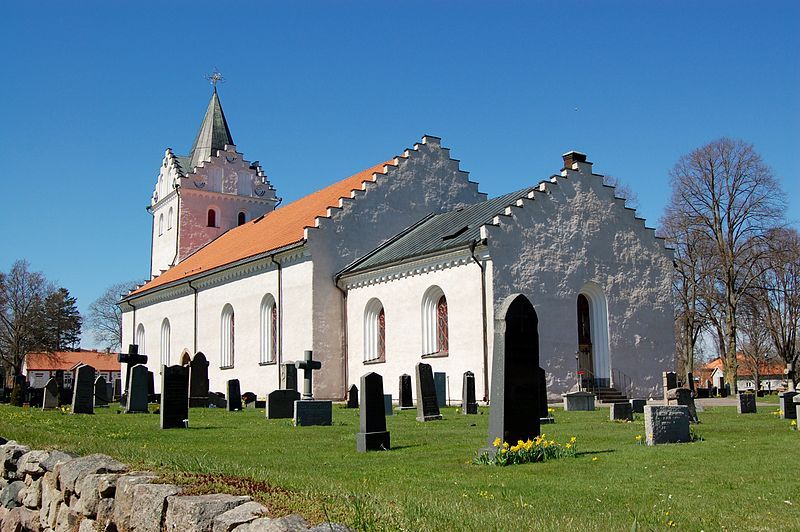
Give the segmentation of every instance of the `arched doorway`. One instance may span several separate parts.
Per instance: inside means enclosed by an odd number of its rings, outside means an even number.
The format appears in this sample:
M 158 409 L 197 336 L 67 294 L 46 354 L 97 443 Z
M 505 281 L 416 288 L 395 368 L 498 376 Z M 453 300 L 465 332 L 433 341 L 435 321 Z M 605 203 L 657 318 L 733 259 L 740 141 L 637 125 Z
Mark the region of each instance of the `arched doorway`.
M 490 421 L 490 438 L 500 437 L 504 441 L 514 444 L 519 440 L 526 440 L 539 434 L 542 393 L 539 387 L 539 351 L 538 318 L 534 307 L 524 295 L 520 294 L 508 298 L 499 310 L 495 325 L 495 336 L 492 375 L 492 387 Z
M 577 298 L 578 362 L 578 371 L 582 372 L 582 381 L 585 388 L 590 386 L 599 387 L 607 387 L 611 385 L 611 371 L 609 343 L 608 309 L 606 297 L 601 287 L 597 283 L 589 282 L 582 287 Z

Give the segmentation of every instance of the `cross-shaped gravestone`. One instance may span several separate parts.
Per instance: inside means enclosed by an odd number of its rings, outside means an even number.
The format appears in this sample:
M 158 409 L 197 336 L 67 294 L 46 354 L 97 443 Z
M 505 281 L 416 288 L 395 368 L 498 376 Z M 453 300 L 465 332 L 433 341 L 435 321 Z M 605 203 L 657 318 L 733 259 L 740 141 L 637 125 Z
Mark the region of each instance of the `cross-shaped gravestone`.
M 307 349 L 304 353 L 304 360 L 295 362 L 296 367 L 303 370 L 304 390 L 302 396 L 302 400 L 313 400 L 312 389 L 312 376 L 313 370 L 319 370 L 322 366 L 321 362 L 313 360 L 313 352 Z

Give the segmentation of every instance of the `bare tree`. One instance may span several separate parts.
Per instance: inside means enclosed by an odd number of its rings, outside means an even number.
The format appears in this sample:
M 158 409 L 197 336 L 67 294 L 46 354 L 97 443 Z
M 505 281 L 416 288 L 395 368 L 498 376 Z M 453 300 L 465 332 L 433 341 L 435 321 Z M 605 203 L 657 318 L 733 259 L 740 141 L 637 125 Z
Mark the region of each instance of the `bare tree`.
M 89 305 L 87 323 L 92 331 L 94 340 L 107 350 L 114 351 L 121 347 L 122 338 L 121 309 L 118 304 L 122 296 L 126 295 L 130 290 L 136 287 L 136 282 L 121 282 L 108 287 L 99 298 Z
M 44 323 L 44 302 L 55 290 L 42 273 L 30 271 L 28 261 L 18 259 L 7 274 L 0 272 L 0 359 L 10 375 L 16 375 L 21 372 L 25 355 L 42 348 Z
M 761 374 L 770 366 L 770 362 L 774 360 L 774 351 L 771 336 L 765 325 L 765 321 L 759 301 L 748 294 L 743 300 L 739 317 L 739 329 L 741 341 L 741 355 L 740 360 L 753 379 L 755 390 L 759 390 Z
M 700 232 L 710 244 L 710 250 L 717 264 L 714 279 L 721 297 L 718 317 L 720 321 L 718 339 L 723 356 L 725 379 L 735 394 L 737 369 L 737 312 L 741 299 L 761 274 L 763 245 L 770 231 L 781 223 L 785 205 L 781 188 L 752 145 L 741 141 L 722 138 L 681 157 L 671 172 L 672 195 L 669 209 L 685 220 L 687 225 Z
M 603 183 L 608 186 L 611 186 L 615 188 L 615 197 L 625 199 L 625 206 L 632 209 L 638 209 L 640 205 L 638 195 L 627 184 L 622 182 L 620 179 L 613 175 L 603 175 Z

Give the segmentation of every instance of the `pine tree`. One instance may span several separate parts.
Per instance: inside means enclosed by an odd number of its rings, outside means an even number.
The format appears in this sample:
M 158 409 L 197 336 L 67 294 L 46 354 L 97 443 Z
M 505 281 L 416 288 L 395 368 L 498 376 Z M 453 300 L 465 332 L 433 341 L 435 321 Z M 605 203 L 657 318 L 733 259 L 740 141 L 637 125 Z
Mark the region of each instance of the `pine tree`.
M 56 290 L 45 299 L 43 311 L 44 315 L 44 327 L 43 331 L 44 337 L 43 345 L 50 351 L 75 350 L 80 342 L 82 322 L 82 318 L 76 306 L 76 299 L 70 295 L 68 290 L 62 287 Z

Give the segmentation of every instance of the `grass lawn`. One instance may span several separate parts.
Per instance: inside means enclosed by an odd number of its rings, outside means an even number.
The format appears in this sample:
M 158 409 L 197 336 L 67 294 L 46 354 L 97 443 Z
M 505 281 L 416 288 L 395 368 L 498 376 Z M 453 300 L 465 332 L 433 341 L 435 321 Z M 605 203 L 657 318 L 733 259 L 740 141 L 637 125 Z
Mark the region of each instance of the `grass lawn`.
M 166 480 L 192 482 L 196 491 L 208 490 L 250 493 L 277 514 L 297 512 L 314 521 L 329 519 L 367 530 L 632 530 L 635 523 L 641 531 L 673 526 L 682 530 L 789 530 L 800 524 L 800 463 L 797 452 L 800 434 L 763 407 L 757 415 L 737 415 L 734 407 L 705 408 L 695 432 L 705 440 L 687 444 L 650 447 L 636 444 L 635 436 L 644 432 L 642 416 L 627 424 L 609 422 L 607 408 L 591 412 L 555 412 L 556 424 L 542 426 L 547 435 L 561 442 L 576 435 L 579 456 L 550 462 L 504 467 L 472 465 L 476 450 L 487 445 L 488 410 L 477 416 L 459 416 L 454 408 L 443 409 L 444 421 L 416 423 L 414 410 L 387 418 L 393 447 L 390 452 L 356 453 L 355 445 L 359 411 L 334 406 L 334 426 L 294 428 L 289 420 L 266 420 L 261 409 L 232 413 L 214 409 L 191 409 L 191 429 L 159 431 L 157 415 L 118 415 L 115 408 L 100 410 L 93 416 L 73 415 L 0 405 L 0 435 L 37 448 L 57 448 L 82 454 L 102 452 L 138 467 L 163 471 Z

